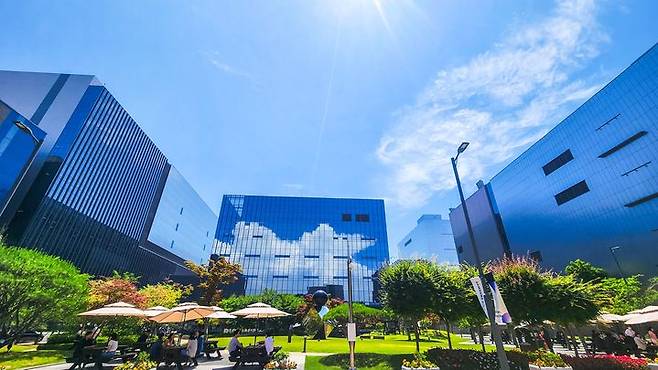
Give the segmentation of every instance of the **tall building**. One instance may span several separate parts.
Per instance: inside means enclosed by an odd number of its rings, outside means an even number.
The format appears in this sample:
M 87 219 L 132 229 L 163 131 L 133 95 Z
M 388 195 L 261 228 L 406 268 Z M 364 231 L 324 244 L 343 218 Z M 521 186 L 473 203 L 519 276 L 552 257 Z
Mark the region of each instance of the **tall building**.
M 632 274 L 641 273 L 651 276 L 658 273 L 658 45 L 655 45 L 623 72 L 494 177 L 489 184 L 493 197 L 493 213 L 499 213 L 511 253 L 532 256 L 548 267 L 562 270 L 569 261 L 580 258 L 602 266 L 614 274 Z M 494 248 L 491 254 L 500 254 L 498 247 L 480 243 L 480 249 Z M 454 229 L 456 241 L 462 238 L 464 227 Z M 615 257 L 619 262 L 622 272 L 618 270 Z M 453 225 L 462 222 L 455 217 Z
M 0 207 L 0 226 L 11 244 L 38 249 L 71 261 L 86 272 L 99 275 L 110 275 L 113 270 L 134 272 L 148 281 L 155 281 L 168 276 L 190 273 L 182 266 L 185 259 L 203 263 L 209 256 L 213 238 L 211 232 L 216 222 L 215 215 L 110 93 L 94 76 L 44 73 L 0 71 Z
M 398 244 L 399 259 L 426 259 L 440 264 L 449 265 L 455 265 L 459 264 L 449 219 L 444 219 L 439 215 L 424 214 L 418 219 L 416 227 L 405 236 Z
M 384 206 L 383 200 L 231 195 L 224 195 L 216 232 L 216 251 L 218 255 L 242 266 L 246 284 L 246 294 L 257 294 L 266 289 L 273 289 L 281 293 L 305 294 L 318 288 L 328 289 L 336 296 L 347 296 L 347 264 L 349 255 L 353 257 L 353 300 L 372 304 L 377 301 L 373 291 L 372 275 L 389 261 L 389 256 Z

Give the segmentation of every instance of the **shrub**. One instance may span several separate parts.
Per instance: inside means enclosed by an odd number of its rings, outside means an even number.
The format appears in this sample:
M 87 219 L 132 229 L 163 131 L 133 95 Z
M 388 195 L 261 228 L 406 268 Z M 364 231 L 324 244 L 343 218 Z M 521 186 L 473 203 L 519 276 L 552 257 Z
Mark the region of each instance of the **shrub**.
M 562 358 L 557 354 L 543 350 L 537 350 L 537 351 L 525 353 L 528 358 L 530 363 L 542 367 L 566 367 L 566 364 Z
M 151 361 L 147 352 L 142 352 L 133 360 L 135 361 L 127 362 L 123 363 L 115 367 L 114 370 L 148 370 L 153 368 L 157 366 L 157 363 L 155 361 Z
M 426 354 L 428 359 L 439 366 L 443 370 L 499 370 L 497 355 L 493 352 L 482 352 L 471 350 L 451 350 L 439 348 L 434 348 L 427 351 Z M 527 357 L 520 355 L 515 355 L 508 351 L 509 366 L 511 370 L 523 370 L 528 369 Z
M 73 344 L 76 338 L 76 334 L 74 333 L 57 333 L 49 336 L 47 342 L 49 344 Z
M 647 361 L 644 359 L 638 359 L 627 356 L 605 355 L 599 355 L 579 358 L 563 355 L 562 356 L 564 361 L 575 370 L 648 370 Z
M 437 365 L 427 359 L 426 355 L 420 354 L 415 354 L 413 360 L 403 359 L 402 364 L 403 366 L 411 368 L 435 368 L 438 366 Z

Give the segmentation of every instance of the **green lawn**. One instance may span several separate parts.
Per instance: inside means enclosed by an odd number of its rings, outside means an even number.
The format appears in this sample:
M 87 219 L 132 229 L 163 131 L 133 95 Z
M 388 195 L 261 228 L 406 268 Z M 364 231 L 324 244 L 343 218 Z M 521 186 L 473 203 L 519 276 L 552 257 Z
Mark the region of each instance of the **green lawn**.
M 69 351 L 61 350 L 36 350 L 36 345 L 16 345 L 8 352 L 4 349 L 0 351 L 0 369 L 5 369 L 10 370 L 42 365 L 57 363 L 63 362 Z
M 399 354 L 411 354 L 415 353 L 415 341 L 408 341 L 406 335 L 387 335 L 385 340 L 375 339 L 357 339 L 356 346 L 356 351 L 363 353 L 372 353 L 392 355 Z M 308 339 L 306 352 L 313 353 L 324 353 L 337 354 L 350 352 L 345 338 L 331 338 L 320 341 Z M 292 343 L 287 343 L 287 336 L 275 336 L 275 345 L 283 347 L 283 351 L 290 352 L 302 352 L 303 348 L 303 337 L 297 336 L 293 336 Z M 436 347 L 448 347 L 447 339 L 444 337 L 441 339 L 429 341 L 427 338 L 422 339 L 420 345 L 422 351 Z M 474 345 L 462 344 L 468 340 L 456 335 L 452 335 L 453 348 L 474 349 L 478 350 L 482 347 L 479 345 Z M 243 336 L 241 341 L 244 345 L 253 343 L 253 337 Z M 222 337 L 224 338 L 213 338 L 219 340 L 219 346 L 226 346 L 230 338 Z M 258 337 L 257 341 L 263 340 L 263 337 Z M 494 348 L 489 346 L 488 351 Z
M 402 359 L 407 358 L 412 359 L 413 355 L 391 355 L 368 353 L 357 353 L 355 357 L 355 362 L 358 369 L 367 370 L 394 370 L 401 369 Z M 306 356 L 305 370 L 341 370 L 349 368 L 349 354 L 336 354 L 338 355 L 320 356 Z

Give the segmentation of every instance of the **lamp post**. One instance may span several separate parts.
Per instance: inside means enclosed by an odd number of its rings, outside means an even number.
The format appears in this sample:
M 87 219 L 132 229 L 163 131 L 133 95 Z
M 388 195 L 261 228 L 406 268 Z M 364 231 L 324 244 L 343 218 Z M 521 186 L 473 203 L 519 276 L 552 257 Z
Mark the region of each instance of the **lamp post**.
M 349 242 L 349 239 L 346 239 L 347 243 L 348 257 L 347 263 L 348 305 L 348 343 L 350 352 L 349 359 L 350 363 L 349 370 L 356 370 L 355 363 L 355 342 L 354 338 L 350 338 L 350 328 L 352 327 L 355 333 L 356 333 L 353 315 L 352 287 L 352 259 Z
M 459 155 L 465 151 L 469 144 L 468 142 L 463 142 L 458 148 L 456 156 L 451 159 L 453 169 L 460 197 L 462 207 L 465 219 L 469 237 L 473 250 L 475 261 L 478 271 L 479 277 L 485 293 L 485 301 L 491 330 L 491 334 L 494 340 L 500 367 L 501 370 L 510 370 L 505 352 L 500 332 L 495 319 L 495 311 L 492 292 L 490 287 L 485 278 L 479 253 L 476 243 L 461 184 L 457 168 L 457 162 Z
M 27 134 L 32 138 L 36 145 L 40 143 L 40 141 L 29 127 L 19 120 L 15 120 L 14 122 L 13 120 L 14 125 L 20 130 Z
M 627 284 L 626 276 L 624 272 L 621 267 L 620 263 L 616 255 L 615 251 L 621 249 L 621 246 L 613 246 L 609 248 L 621 276 L 625 283 Z

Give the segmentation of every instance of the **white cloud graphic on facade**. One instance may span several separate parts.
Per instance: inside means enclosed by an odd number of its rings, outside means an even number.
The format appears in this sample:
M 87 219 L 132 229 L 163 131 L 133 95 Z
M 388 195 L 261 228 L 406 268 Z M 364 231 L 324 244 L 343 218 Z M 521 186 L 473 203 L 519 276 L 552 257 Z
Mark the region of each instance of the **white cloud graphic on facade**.
M 460 171 L 465 180 L 473 180 L 488 174 L 489 167 L 505 162 L 537 140 L 575 105 L 594 94 L 602 86 L 572 77 L 584 64 L 598 55 L 598 47 L 607 37 L 599 28 L 596 21 L 596 6 L 592 0 L 559 1 L 552 15 L 537 24 L 525 25 L 511 30 L 503 40 L 463 65 L 440 71 L 432 83 L 418 96 L 415 104 L 405 108 L 398 113 L 393 127 L 383 135 L 376 153 L 378 158 L 388 168 L 387 187 L 391 199 L 401 206 L 412 208 L 424 205 L 434 192 L 451 189 L 455 184 L 449 159 L 462 141 L 471 141 L 471 146 L 461 162 Z
M 256 294 L 267 288 L 292 294 L 306 293 L 307 286 L 322 286 L 328 284 L 341 284 L 347 294 L 347 280 L 338 277 L 347 277 L 347 259 L 343 258 L 351 252 L 353 256 L 363 252 L 369 247 L 374 246 L 377 241 L 358 234 L 337 233 L 330 224 L 319 224 L 314 230 L 304 232 L 298 240 L 287 240 L 279 238 L 271 229 L 258 223 L 240 221 L 236 223 L 232 231 L 234 238 L 232 244 L 217 240 L 216 251 L 221 255 L 230 255 L 229 259 L 240 264 L 246 276 L 259 276 L 248 280 L 246 294 Z M 366 261 L 357 257 L 353 263 L 354 300 L 359 301 L 372 301 L 372 281 L 363 277 L 370 277 L 377 270 L 372 266 L 368 267 Z

